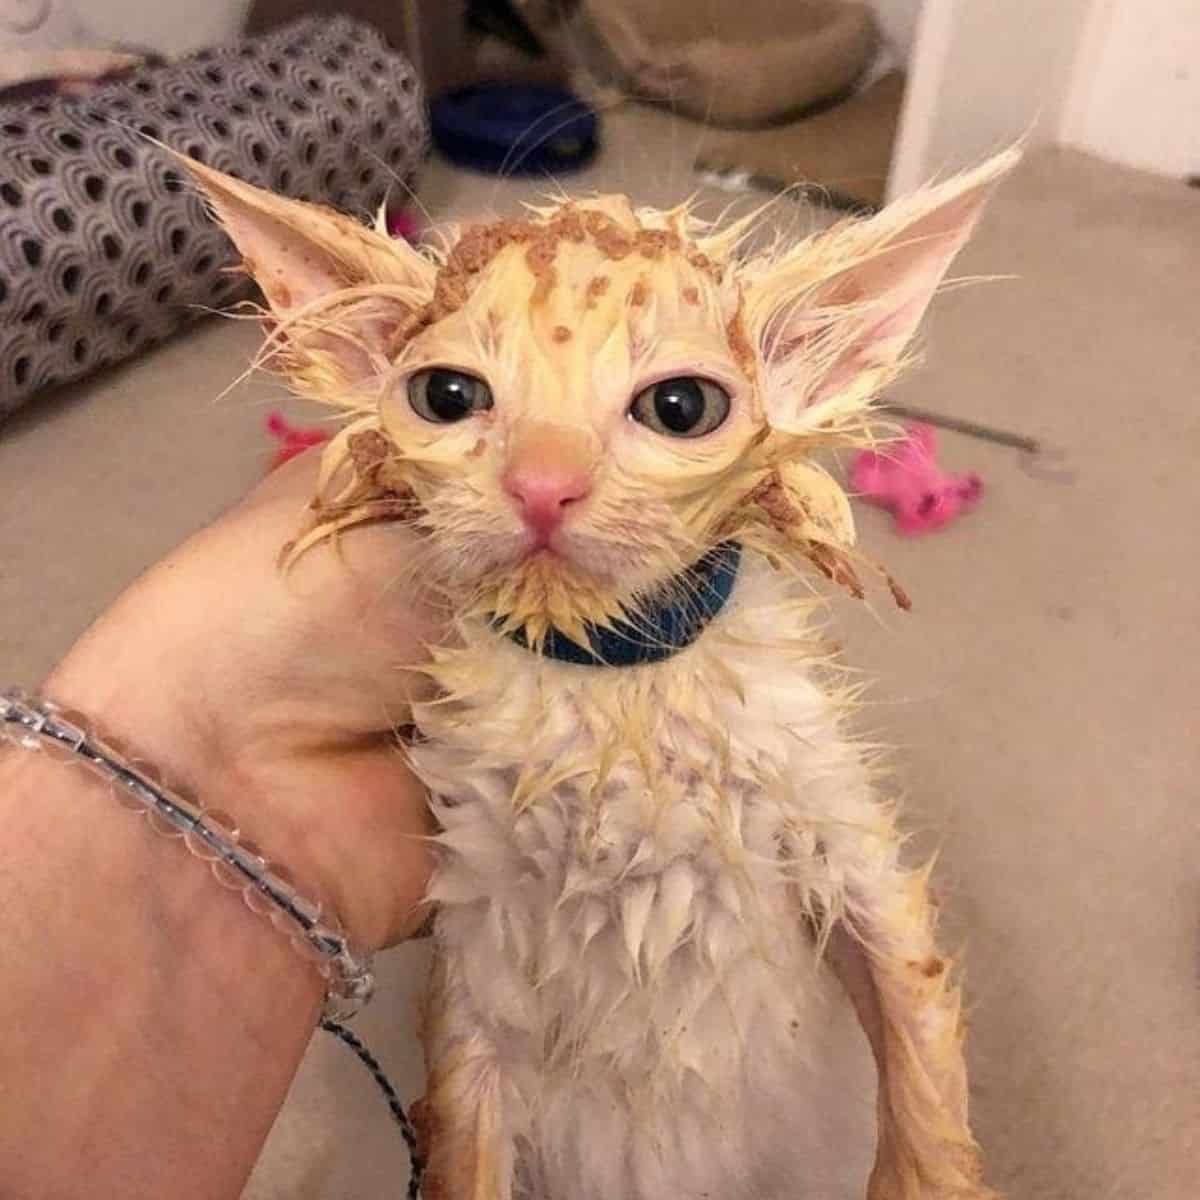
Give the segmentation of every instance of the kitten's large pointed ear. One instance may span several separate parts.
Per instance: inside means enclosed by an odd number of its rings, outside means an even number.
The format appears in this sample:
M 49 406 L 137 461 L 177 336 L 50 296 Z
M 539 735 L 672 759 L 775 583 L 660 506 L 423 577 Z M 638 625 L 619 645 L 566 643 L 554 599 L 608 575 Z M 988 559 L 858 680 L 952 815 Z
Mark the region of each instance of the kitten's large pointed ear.
M 800 244 L 793 251 L 750 274 L 746 295 L 747 330 L 757 339 L 765 370 L 765 395 L 769 424 L 785 432 L 804 432 L 832 423 L 862 407 L 891 378 L 948 267 L 969 236 L 995 183 L 1017 162 L 1019 152 L 1010 149 L 972 171 L 898 201 L 870 219 L 843 223 Z
M 280 347 L 286 369 L 309 391 L 352 386 L 380 368 L 399 328 L 415 310 L 432 296 L 437 267 L 406 243 L 369 229 L 351 218 L 321 206 L 280 197 L 186 158 L 182 161 L 200 184 L 214 213 L 242 255 L 244 268 L 255 278 L 280 329 Z

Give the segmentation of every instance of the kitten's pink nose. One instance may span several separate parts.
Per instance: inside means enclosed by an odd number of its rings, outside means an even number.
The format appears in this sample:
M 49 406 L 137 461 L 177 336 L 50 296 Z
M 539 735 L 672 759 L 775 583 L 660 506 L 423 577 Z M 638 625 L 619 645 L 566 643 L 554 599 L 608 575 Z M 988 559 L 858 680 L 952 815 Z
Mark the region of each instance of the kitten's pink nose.
M 517 501 L 522 518 L 530 530 L 542 539 L 548 538 L 562 524 L 569 506 L 585 498 L 590 492 L 590 474 L 580 466 L 572 464 L 523 463 L 509 468 L 503 479 L 504 490 Z

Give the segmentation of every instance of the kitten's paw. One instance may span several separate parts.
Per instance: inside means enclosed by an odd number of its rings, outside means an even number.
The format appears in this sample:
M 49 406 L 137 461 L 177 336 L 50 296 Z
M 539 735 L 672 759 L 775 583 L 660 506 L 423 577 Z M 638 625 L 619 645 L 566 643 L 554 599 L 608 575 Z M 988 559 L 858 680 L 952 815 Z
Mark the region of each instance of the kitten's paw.
M 933 1180 L 923 1171 L 912 1164 L 893 1160 L 884 1160 L 877 1163 L 868 1183 L 866 1200 L 1004 1200 L 1001 1195 L 981 1181 L 964 1178 Z

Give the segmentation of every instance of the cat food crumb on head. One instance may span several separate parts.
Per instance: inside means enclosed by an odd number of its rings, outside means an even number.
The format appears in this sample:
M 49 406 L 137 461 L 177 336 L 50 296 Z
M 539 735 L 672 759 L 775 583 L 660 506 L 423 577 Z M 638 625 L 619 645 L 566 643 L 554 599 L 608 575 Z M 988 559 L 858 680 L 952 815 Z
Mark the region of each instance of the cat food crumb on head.
M 561 232 L 561 236 L 567 240 L 578 244 L 586 240 L 586 231 L 581 214 L 572 207 L 565 205 L 553 222 Z
M 599 251 L 608 258 L 618 260 L 625 258 L 634 251 L 634 241 L 632 236 L 621 228 L 612 218 L 600 212 L 589 211 L 584 218 L 585 228 Z
M 674 230 L 652 229 L 642 229 L 636 236 L 637 249 L 645 257 L 652 259 L 661 259 L 667 249 L 678 251 L 682 244 L 679 235 Z
M 599 275 L 592 278 L 589 282 L 586 289 L 586 301 L 589 308 L 594 307 L 596 301 L 608 291 L 611 282 L 608 276 Z
M 739 365 L 748 377 L 753 378 L 755 373 L 755 357 L 754 350 L 743 328 L 741 305 L 739 301 L 739 307 L 727 325 L 726 334 L 730 348 Z
M 554 267 L 550 266 L 541 273 L 535 273 L 535 286 L 530 296 L 530 302 L 532 306 L 540 305 L 547 299 L 557 283 L 557 273 Z
M 361 474 L 385 461 L 392 454 L 392 446 L 387 437 L 380 430 L 365 430 L 350 437 L 348 443 L 349 454 L 355 468 Z
M 531 303 L 535 305 L 542 303 L 550 294 L 557 282 L 557 274 L 554 264 L 558 246 L 557 239 L 549 229 L 532 239 L 525 253 L 526 266 L 536 282 L 531 298 Z
M 572 338 L 572 331 L 567 327 L 563 325 L 556 325 L 552 333 L 552 338 L 557 343 L 564 343 Z
M 531 274 L 539 278 L 546 272 L 553 269 L 553 265 L 557 250 L 557 240 L 550 236 L 541 236 L 531 241 L 525 255 L 526 263 Z

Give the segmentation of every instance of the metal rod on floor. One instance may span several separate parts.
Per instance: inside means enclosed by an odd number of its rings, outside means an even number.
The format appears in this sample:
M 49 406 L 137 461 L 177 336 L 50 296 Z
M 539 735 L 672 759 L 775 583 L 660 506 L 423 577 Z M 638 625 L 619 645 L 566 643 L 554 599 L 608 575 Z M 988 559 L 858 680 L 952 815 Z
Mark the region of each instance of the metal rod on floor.
M 1030 476 L 1049 482 L 1070 483 L 1076 479 L 1076 472 L 1068 465 L 1066 451 L 1049 447 L 1043 440 L 905 404 L 884 401 L 877 406 L 877 410 L 942 428 L 1021 451 L 1020 466 Z
M 885 401 L 877 406 L 877 410 L 918 421 L 980 439 L 1021 450 L 1032 455 L 1040 454 L 1044 448 L 1042 442 L 1035 438 L 960 418 L 950 416 L 906 404 Z
M 753 189 L 777 195 L 789 194 L 798 201 L 806 201 L 817 206 L 862 216 L 869 216 L 879 211 L 879 206 L 856 198 L 829 186 L 810 181 L 798 180 L 790 183 L 734 165 L 717 165 L 701 157 L 694 161 L 693 168 L 709 186 L 732 192 L 745 192 Z

